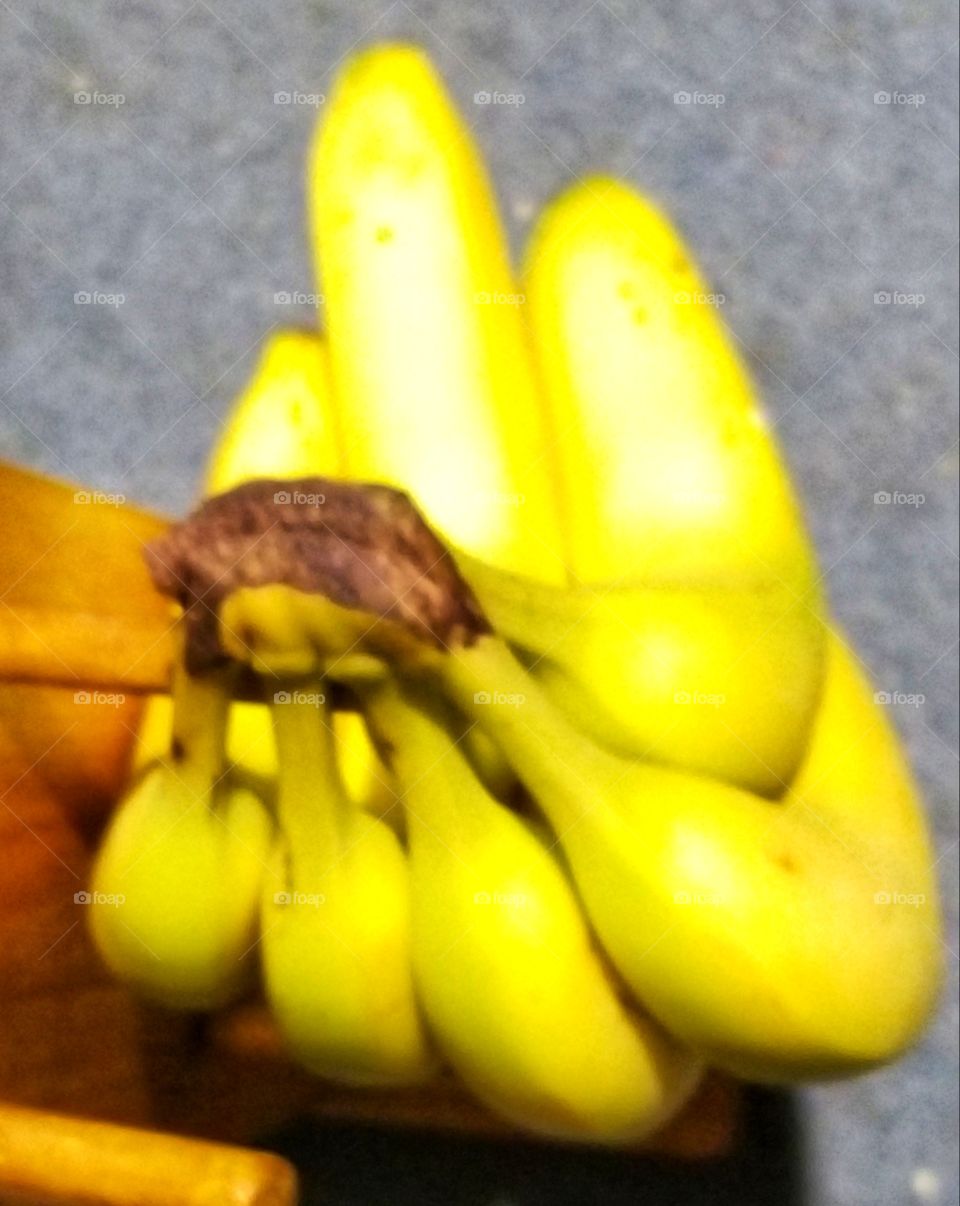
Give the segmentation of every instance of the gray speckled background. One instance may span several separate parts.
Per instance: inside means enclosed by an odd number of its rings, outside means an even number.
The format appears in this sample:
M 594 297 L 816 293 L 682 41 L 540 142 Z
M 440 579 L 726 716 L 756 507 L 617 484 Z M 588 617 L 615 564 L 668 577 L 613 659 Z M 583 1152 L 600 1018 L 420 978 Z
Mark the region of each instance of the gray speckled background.
M 0 0 L 0 439 L 4 455 L 175 511 L 190 500 L 203 454 L 264 333 L 275 324 L 312 319 L 310 309 L 275 305 L 275 291 L 313 291 L 305 252 L 301 168 L 314 108 L 273 103 L 275 92 L 324 92 L 334 66 L 357 43 L 398 34 L 424 43 L 443 68 L 488 154 L 514 240 L 521 241 L 539 204 L 569 178 L 595 168 L 631 177 L 673 212 L 725 300 L 724 314 L 756 372 L 808 506 L 836 606 L 883 690 L 924 695 L 925 703 L 895 711 L 927 792 L 949 901 L 956 900 L 956 512 L 957 40 L 950 0 L 742 0 L 721 10 L 689 0 L 585 0 L 530 4 L 365 0 L 134 0 L 67 6 L 59 0 Z M 849 1084 L 756 1099 L 751 1142 L 719 1175 L 657 1170 L 628 1159 L 304 1127 L 273 1139 L 300 1160 L 323 1201 L 340 1203 L 465 1202 L 499 1206 L 592 1201 L 763 1202 L 856 1206 L 950 1202 L 956 1199 L 956 1005 L 948 1004 L 918 1050 L 895 1067 Z M 476 90 L 523 93 L 523 106 L 475 106 Z M 949 1001 L 956 1001 L 956 908 L 949 913 Z M 880 490 L 924 494 L 922 506 L 875 505 Z M 123 293 L 122 306 L 75 304 L 76 292 Z M 677 91 L 724 94 L 723 105 L 675 104 Z M 123 94 L 123 105 L 74 103 L 78 93 Z M 875 304 L 876 292 L 922 295 L 922 303 Z

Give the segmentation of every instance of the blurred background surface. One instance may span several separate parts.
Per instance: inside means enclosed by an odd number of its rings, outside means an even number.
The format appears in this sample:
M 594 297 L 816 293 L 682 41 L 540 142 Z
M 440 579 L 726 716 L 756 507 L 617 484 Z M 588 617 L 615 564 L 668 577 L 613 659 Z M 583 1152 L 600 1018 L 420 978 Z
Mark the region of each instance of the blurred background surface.
M 754 1097 L 746 1146 L 719 1169 L 667 1169 L 619 1156 L 304 1125 L 269 1139 L 304 1167 L 310 1200 L 348 1204 L 459 1203 L 489 1206 L 626 1202 L 878 1206 L 956 1201 L 957 591 L 957 29 L 950 0 L 743 0 L 719 10 L 688 0 L 552 0 L 534 5 L 416 0 L 161 0 L 63 5 L 57 0 L 0 0 L 0 445 L 3 455 L 179 514 L 191 502 L 205 453 L 265 334 L 278 325 L 315 323 L 317 310 L 305 243 L 302 181 L 305 144 L 337 65 L 355 46 L 385 38 L 413 39 L 434 55 L 487 155 L 516 250 L 543 201 L 569 179 L 597 169 L 632 179 L 677 220 L 720 298 L 724 316 L 755 374 L 807 505 L 836 609 L 882 690 L 913 702 L 891 705 L 919 773 L 934 822 L 948 912 L 948 988 L 939 1018 L 918 1050 L 894 1067 L 848 1084 Z

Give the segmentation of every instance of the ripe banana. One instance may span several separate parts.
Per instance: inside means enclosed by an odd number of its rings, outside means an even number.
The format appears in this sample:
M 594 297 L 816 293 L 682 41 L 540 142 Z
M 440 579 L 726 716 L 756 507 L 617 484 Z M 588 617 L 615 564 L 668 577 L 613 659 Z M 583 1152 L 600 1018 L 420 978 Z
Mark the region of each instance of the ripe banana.
M 544 216 L 530 248 L 524 280 L 546 390 L 558 436 L 566 518 L 574 534 L 573 568 L 586 579 L 607 580 L 625 564 L 662 578 L 699 585 L 722 582 L 739 589 L 765 577 L 796 595 L 797 606 L 822 611 L 815 559 L 783 472 L 741 367 L 676 234 L 657 211 L 623 184 L 598 178 L 569 190 Z M 772 673 L 815 673 L 821 655 L 826 670 L 822 701 L 807 749 L 802 739 L 809 724 L 790 725 L 783 737 L 804 760 L 789 798 L 795 813 L 805 801 L 856 852 L 875 833 L 881 847 L 868 865 L 914 885 L 914 892 L 901 887 L 901 897 L 922 896 L 926 940 L 900 925 L 906 984 L 887 1014 L 887 1028 L 873 1035 L 874 1049 L 889 1057 L 920 1028 L 938 984 L 936 897 L 924 869 L 928 845 L 922 813 L 893 734 L 870 703 L 868 687 L 853 673 L 850 654 L 833 633 L 819 654 L 817 635 L 797 636 L 789 671 L 773 662 Z M 744 767 L 755 761 L 776 721 L 759 706 L 752 725 L 739 730 Z M 862 966 L 868 969 L 884 928 L 883 913 L 866 907 L 868 935 Z M 834 889 L 856 891 L 861 908 L 869 903 L 862 880 L 841 866 Z M 773 921 L 753 935 L 761 952 L 781 941 Z M 837 1015 L 838 1045 L 856 1012 L 840 1008 Z M 876 965 L 890 973 L 893 936 Z M 721 777 L 750 787 L 749 777 L 728 770 Z M 689 973 L 709 975 L 709 963 L 692 960 Z M 900 845 L 900 860 L 891 866 L 883 860 Z M 878 797 L 885 803 L 881 818 L 875 815 Z M 673 734 L 693 740 L 680 725 Z
M 823 621 L 807 603 L 777 582 L 709 589 L 651 585 L 561 589 L 500 571 L 460 554 L 457 559 L 497 631 L 524 653 L 549 696 L 581 730 L 614 751 L 703 773 L 766 795 L 780 795 L 795 772 L 819 696 L 822 676 L 821 658 L 814 655 L 824 641 Z
M 317 643 L 308 621 L 314 607 L 320 633 L 386 659 L 428 679 L 495 740 L 536 799 L 561 841 L 585 907 L 610 957 L 644 1006 L 707 1061 L 757 1080 L 799 1080 L 854 1072 L 891 1058 L 915 1037 L 930 1008 L 936 986 L 937 926 L 923 826 L 917 818 L 905 842 L 900 817 L 910 814 L 910 792 L 876 793 L 869 826 L 859 800 L 849 809 L 841 797 L 834 804 L 846 827 L 843 841 L 794 799 L 775 803 L 719 781 L 624 759 L 599 747 L 555 707 L 503 641 L 477 618 L 452 642 L 415 641 L 411 626 L 406 643 L 398 642 L 387 612 L 359 611 L 340 633 L 328 626 L 329 599 L 287 587 L 263 586 L 233 596 L 276 598 L 271 592 L 283 589 L 296 624 L 274 624 L 263 647 L 266 665 L 316 657 Z M 887 913 L 878 908 L 890 882 L 915 907 Z M 256 628 L 263 611 L 234 615 L 250 633 L 250 648 L 262 648 Z M 867 982 L 881 985 L 880 996 L 863 993 Z M 824 760 L 814 747 L 809 760 L 818 769 Z M 435 574 L 427 598 L 442 584 Z
M 440 1049 L 474 1094 L 496 1112 L 524 1128 L 556 1138 L 612 1143 L 636 1140 L 652 1132 L 679 1108 L 699 1079 L 699 1062 L 623 1001 L 594 947 L 573 891 L 549 850 L 522 820 L 487 793 L 443 721 L 432 714 L 430 701 L 410 701 L 390 683 L 376 687 L 367 698 L 376 732 L 384 734 L 389 761 L 403 792 L 410 846 L 414 965 L 419 995 Z
M 508 569 L 559 582 L 563 579 L 562 545 L 540 410 L 503 238 L 486 174 L 468 133 L 424 54 L 412 47 L 387 45 L 360 53 L 341 74 L 314 145 L 309 168 L 308 201 L 313 244 L 327 304 L 330 357 L 344 466 L 353 479 L 385 482 L 406 489 L 438 529 L 463 548 Z
M 277 693 L 271 706 L 276 733 L 280 770 L 278 809 L 280 835 L 263 889 L 261 916 L 263 974 L 268 1002 L 290 1049 L 308 1069 L 330 1079 L 357 1085 L 409 1084 L 424 1080 L 435 1069 L 414 993 L 410 945 L 408 861 L 391 828 L 347 799 L 340 777 L 323 680 Z
M 832 793 L 829 760 L 837 751 L 818 723 L 801 782 L 818 784 L 817 812 L 794 794 L 776 804 L 714 780 L 624 760 L 599 748 L 561 715 L 497 637 L 486 636 L 447 655 L 426 657 L 456 703 L 495 738 L 543 809 L 564 847 L 586 909 L 607 951 L 630 986 L 666 1027 L 717 1065 L 754 1080 L 791 1080 L 853 1073 L 893 1057 L 915 1038 L 930 1009 L 937 985 L 938 927 L 927 840 L 888 733 L 874 734 L 889 781 L 870 779 L 837 772 L 838 786 L 853 778 L 856 791 Z M 853 707 L 842 664 L 836 698 L 827 700 L 824 721 Z M 910 907 L 882 907 L 883 892 L 896 892 Z M 820 820 L 819 808 L 832 812 L 843 834 Z M 868 820 L 863 789 L 872 793 Z
M 623 182 L 594 177 L 569 188 L 543 213 L 528 250 L 523 278 L 529 316 L 560 469 L 563 514 L 575 577 L 593 583 L 652 580 L 703 588 L 715 583 L 741 584 L 773 578 L 804 594 L 816 580 L 815 562 L 789 482 L 747 378 L 710 301 L 711 295 L 667 220 Z
M 99 850 L 93 871 L 91 924 L 94 941 L 109 968 L 147 997 L 171 1008 L 213 1009 L 232 999 L 250 980 L 254 961 L 247 958 L 254 945 L 261 882 L 272 839 L 272 821 L 260 798 L 223 771 L 223 744 L 229 700 L 229 680 L 220 675 L 196 680 L 177 666 L 173 686 L 173 737 L 166 756 L 143 770 L 115 812 Z

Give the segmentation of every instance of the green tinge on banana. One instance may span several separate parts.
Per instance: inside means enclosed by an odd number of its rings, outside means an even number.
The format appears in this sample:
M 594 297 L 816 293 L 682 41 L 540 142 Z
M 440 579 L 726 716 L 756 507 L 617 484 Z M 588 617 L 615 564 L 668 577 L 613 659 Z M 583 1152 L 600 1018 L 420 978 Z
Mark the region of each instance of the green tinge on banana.
M 271 708 L 276 732 L 280 770 L 278 797 L 279 833 L 261 900 L 262 964 L 267 999 L 290 1051 L 306 1068 L 329 1079 L 353 1085 L 397 1085 L 423 1082 L 435 1068 L 415 996 L 410 948 L 409 886 L 406 856 L 391 828 L 348 801 L 340 778 L 324 681 L 298 683 L 275 695 Z
M 525 823 L 486 792 L 444 723 L 429 713 L 429 701 L 409 702 L 388 682 L 368 693 L 376 730 L 384 735 L 407 813 L 413 914 L 413 955 L 418 993 L 441 1051 L 474 1094 L 490 1108 L 525 1129 L 557 1138 L 613 1143 L 637 1140 L 657 1129 L 683 1104 L 699 1079 L 700 1064 L 652 1023 L 625 1004 L 595 950 L 574 893 L 548 849 Z
M 259 796 L 224 772 L 223 743 L 230 684 L 222 675 L 195 680 L 178 667 L 174 680 L 173 738 L 167 756 L 145 767 L 115 812 L 97 856 L 93 874 L 91 924 L 95 944 L 108 967 L 143 995 L 166 1006 L 193 1010 L 218 1008 L 243 991 L 253 979 L 254 960 L 249 956 L 255 942 L 260 886 L 272 843 L 273 821 Z
M 766 795 L 780 795 L 792 778 L 805 748 L 799 737 L 810 730 L 822 687 L 824 627 L 813 602 L 774 580 L 699 590 L 654 584 L 564 590 L 500 571 L 460 554 L 457 559 L 496 629 L 523 652 L 548 695 L 584 733 L 617 752 L 702 773 Z

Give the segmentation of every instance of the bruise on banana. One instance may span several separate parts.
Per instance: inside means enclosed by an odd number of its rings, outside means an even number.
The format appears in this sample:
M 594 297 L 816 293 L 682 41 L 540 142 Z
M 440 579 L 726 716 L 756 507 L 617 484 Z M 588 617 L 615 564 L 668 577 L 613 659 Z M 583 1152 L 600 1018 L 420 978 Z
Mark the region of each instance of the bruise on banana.
M 145 556 L 155 587 L 184 607 L 186 664 L 190 673 L 199 674 L 227 660 L 220 638 L 219 613 L 222 602 L 236 590 L 276 584 L 323 597 L 344 608 L 389 620 L 419 640 L 444 648 L 470 645 L 491 628 L 470 588 L 459 574 L 454 560 L 404 492 L 383 485 L 346 482 L 328 478 L 314 477 L 293 480 L 255 479 L 204 501 L 188 518 L 145 547 Z

